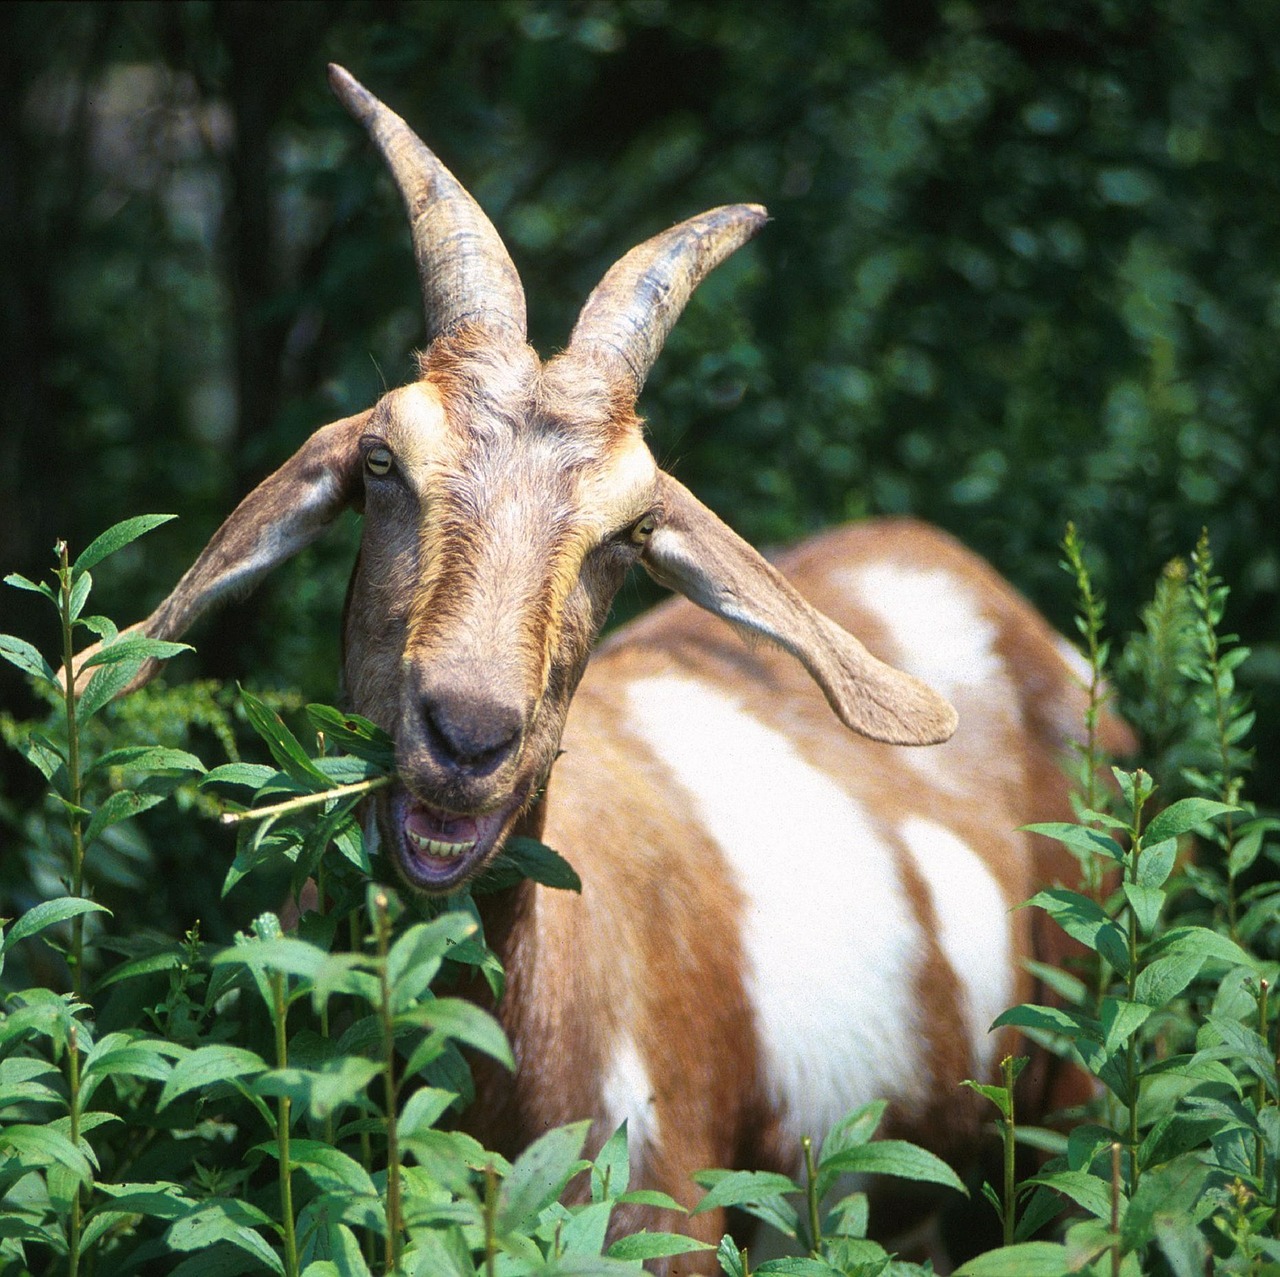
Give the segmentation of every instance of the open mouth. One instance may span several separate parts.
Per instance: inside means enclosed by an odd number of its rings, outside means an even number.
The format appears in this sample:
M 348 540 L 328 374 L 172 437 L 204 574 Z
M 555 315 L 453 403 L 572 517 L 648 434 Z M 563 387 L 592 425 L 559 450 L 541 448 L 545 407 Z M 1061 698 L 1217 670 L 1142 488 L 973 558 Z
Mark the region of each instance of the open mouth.
M 479 870 L 492 853 L 512 811 L 511 804 L 494 812 L 470 816 L 457 814 L 420 802 L 398 784 L 389 802 L 389 815 L 393 833 L 392 844 L 398 868 L 410 884 L 424 891 L 442 893 L 454 890 Z

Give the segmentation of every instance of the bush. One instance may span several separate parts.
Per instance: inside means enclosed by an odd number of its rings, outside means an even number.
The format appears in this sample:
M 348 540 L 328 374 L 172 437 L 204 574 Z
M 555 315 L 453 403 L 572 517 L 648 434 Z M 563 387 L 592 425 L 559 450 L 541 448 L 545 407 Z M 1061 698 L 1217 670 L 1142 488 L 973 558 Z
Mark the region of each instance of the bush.
M 5 735 L 48 782 L 47 806 L 18 820 L 23 853 L 6 889 L 22 908 L 0 938 L 0 1272 L 235 1274 L 610 1274 L 700 1246 L 670 1233 L 609 1238 L 609 1216 L 620 1202 L 680 1207 L 655 1192 L 631 1191 L 625 1126 L 587 1160 L 587 1122 L 551 1131 L 510 1164 L 449 1125 L 472 1091 L 463 1049 L 513 1063 L 497 1021 L 453 991 L 471 973 L 500 993 L 504 975 L 484 942 L 472 896 L 526 874 L 555 889 L 577 889 L 576 874 L 551 849 L 520 839 L 473 889 L 443 901 L 403 900 L 372 876 L 355 811 L 364 795 L 388 781 L 392 744 L 373 724 L 324 706 L 305 707 L 317 747 L 308 750 L 268 701 L 242 690 L 237 705 L 271 763 L 239 760 L 231 713 L 206 687 L 179 706 L 188 730 L 211 731 L 231 760 L 209 770 L 189 748 L 136 740 L 148 701 L 173 722 L 173 693 L 145 691 L 117 706 L 111 701 L 149 659 L 167 660 L 183 647 L 128 634 L 86 610 L 96 564 L 163 520 L 151 515 L 110 528 L 73 562 L 63 544 L 50 583 L 7 578 L 57 608 L 64 667 L 84 629 L 103 642 L 76 694 L 25 639 L 0 635 L 0 654 L 22 670 L 51 709 L 43 723 L 5 723 Z M 1114 663 L 1134 721 L 1157 747 L 1148 769 L 1114 772 L 1114 789 L 1094 782 L 1106 768 L 1087 730 L 1076 823 L 1035 826 L 1078 854 L 1084 890 L 1049 885 L 1032 900 L 1085 949 L 1078 969 L 1039 971 L 1060 1002 L 1014 1007 L 997 1020 L 1082 1063 L 1099 1082 L 1100 1101 L 1064 1134 L 1020 1129 L 1014 1096 L 1019 1060 L 1005 1060 L 1002 1084 L 970 1083 L 991 1101 L 1006 1153 L 1003 1184 L 982 1187 L 1003 1228 L 1004 1244 L 964 1263 L 968 1277 L 1002 1274 L 1261 1272 L 1280 1260 L 1280 1093 L 1273 1008 L 1279 888 L 1261 872 L 1279 853 L 1265 842 L 1280 823 L 1255 813 L 1244 798 L 1250 716 L 1233 683 L 1245 651 L 1220 631 L 1228 595 L 1203 538 L 1186 566 L 1165 573 L 1139 634 Z M 859 1191 L 828 1201 L 840 1173 L 886 1173 L 965 1189 L 950 1169 L 920 1148 L 873 1138 L 885 1106 L 875 1103 L 845 1117 L 816 1150 L 805 1140 L 803 1184 L 773 1173 L 704 1171 L 701 1210 L 732 1204 L 780 1231 L 807 1257 L 751 1263 L 728 1237 L 717 1252 L 725 1274 L 910 1274 L 932 1269 L 896 1260 L 867 1236 L 867 1197 Z M 297 898 L 311 879 L 319 902 L 287 934 L 277 913 L 262 912 L 227 945 L 138 923 L 146 839 L 121 837 L 134 818 L 170 799 L 190 815 L 218 809 L 239 834 L 222 895 L 260 878 Z M 1080 630 L 1092 663 L 1090 724 L 1106 698 L 1104 612 L 1073 531 L 1064 548 L 1080 593 Z M 1017 1182 L 1013 1152 L 1021 1140 L 1049 1155 L 1036 1174 Z M 245 808 L 211 791 L 252 796 Z M 574 1177 L 588 1189 L 560 1200 Z

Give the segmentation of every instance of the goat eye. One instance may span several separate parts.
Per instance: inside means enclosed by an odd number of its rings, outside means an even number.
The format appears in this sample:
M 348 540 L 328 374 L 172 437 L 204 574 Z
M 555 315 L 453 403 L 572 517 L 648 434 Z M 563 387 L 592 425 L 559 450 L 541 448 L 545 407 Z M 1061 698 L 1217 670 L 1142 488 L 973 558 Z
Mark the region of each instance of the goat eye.
M 365 462 L 368 472 L 376 476 L 384 476 L 392 470 L 393 460 L 391 451 L 383 446 L 375 446 L 368 451 Z
M 656 528 L 656 520 L 654 514 L 647 514 L 632 527 L 630 534 L 631 541 L 637 545 L 644 545 L 648 540 Z

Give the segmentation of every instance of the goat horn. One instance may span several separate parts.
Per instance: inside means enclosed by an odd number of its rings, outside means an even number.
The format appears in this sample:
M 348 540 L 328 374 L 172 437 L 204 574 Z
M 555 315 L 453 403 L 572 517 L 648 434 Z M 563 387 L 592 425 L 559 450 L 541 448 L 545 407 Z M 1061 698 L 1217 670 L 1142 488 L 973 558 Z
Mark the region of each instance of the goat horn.
M 601 353 L 607 362 L 619 364 L 618 374 L 631 382 L 637 396 L 669 333 L 698 284 L 717 265 L 756 234 L 768 220 L 764 207 L 752 204 L 737 204 L 718 207 L 681 223 L 633 248 L 607 272 L 585 303 L 570 339 L 569 350 L 589 348 Z
M 424 301 L 429 342 L 466 321 L 508 332 L 524 342 L 527 333 L 525 297 L 518 273 L 496 230 L 473 198 L 400 116 L 383 104 L 341 66 L 330 64 L 328 71 L 331 88 L 350 114 L 363 125 L 387 162 L 404 201 L 411 223 L 414 250 Z

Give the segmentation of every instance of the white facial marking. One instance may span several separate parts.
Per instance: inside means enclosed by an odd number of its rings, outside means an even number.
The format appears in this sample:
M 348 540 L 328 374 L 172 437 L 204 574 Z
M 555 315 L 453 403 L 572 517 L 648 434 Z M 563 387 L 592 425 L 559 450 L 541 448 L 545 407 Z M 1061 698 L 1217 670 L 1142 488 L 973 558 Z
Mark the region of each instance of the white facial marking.
M 1010 907 L 992 874 L 973 850 L 952 831 L 927 818 L 912 816 L 903 823 L 902 836 L 927 887 L 938 926 L 936 938 L 965 995 L 974 1078 L 980 1080 L 990 1075 L 996 1041 L 987 1031 L 993 1020 L 1013 1004 L 1013 957 L 1007 915 Z
M 653 1087 L 646 1067 L 633 1038 L 628 1032 L 619 1041 L 602 1083 L 602 1093 L 609 1135 L 625 1120 L 628 1125 L 628 1146 L 633 1165 L 639 1162 L 645 1149 L 655 1146 L 660 1136 Z
M 882 622 L 897 646 L 891 661 L 924 681 L 948 698 L 1004 677 L 1004 664 L 995 649 L 996 629 L 964 582 L 942 569 L 920 569 L 878 562 L 843 574 L 843 585 Z
M 877 1098 L 917 1099 L 928 1081 L 928 1067 L 921 1061 L 912 983 L 923 941 L 902 889 L 894 855 L 866 811 L 830 777 L 807 762 L 788 738 L 760 722 L 724 691 L 692 678 L 668 676 L 641 680 L 629 686 L 629 727 L 666 760 L 725 859 L 747 904 L 742 933 L 747 968 L 744 981 L 755 1015 L 767 1086 L 790 1135 L 821 1137 L 848 1109 Z

